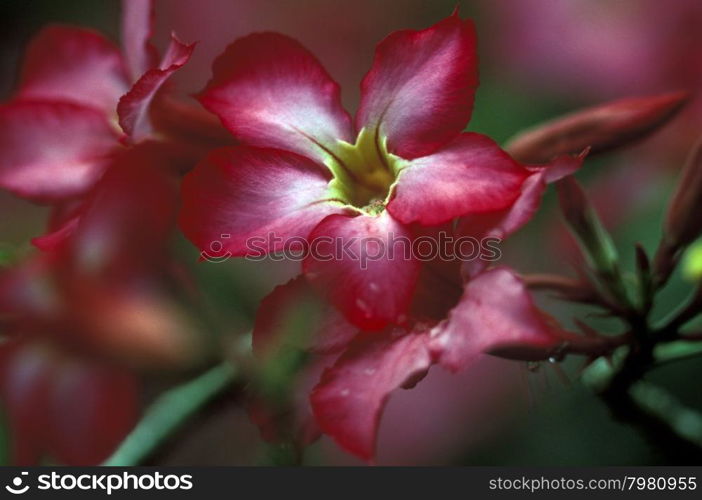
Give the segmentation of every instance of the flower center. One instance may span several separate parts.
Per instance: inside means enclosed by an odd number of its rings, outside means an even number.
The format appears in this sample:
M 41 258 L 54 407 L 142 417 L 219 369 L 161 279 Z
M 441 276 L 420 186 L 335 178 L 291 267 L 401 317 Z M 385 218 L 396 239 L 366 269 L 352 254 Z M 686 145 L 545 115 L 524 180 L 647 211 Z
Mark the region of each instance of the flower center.
M 376 215 L 382 212 L 390 196 L 392 188 L 400 170 L 406 165 L 406 161 L 388 152 L 386 138 L 380 138 L 375 130 L 371 131 L 364 128 L 359 132 L 355 145 L 340 140 L 334 152 L 336 154 L 328 160 L 327 165 L 335 176 L 329 185 L 331 196 L 341 200 L 345 203 L 372 215 Z

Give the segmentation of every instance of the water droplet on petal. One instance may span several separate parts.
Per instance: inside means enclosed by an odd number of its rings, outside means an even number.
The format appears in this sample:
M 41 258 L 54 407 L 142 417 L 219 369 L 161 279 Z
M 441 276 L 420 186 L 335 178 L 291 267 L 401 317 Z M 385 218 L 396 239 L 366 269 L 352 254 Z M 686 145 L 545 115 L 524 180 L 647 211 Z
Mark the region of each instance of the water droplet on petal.
M 356 305 L 361 311 L 361 312 L 367 316 L 371 315 L 371 310 L 367 303 L 362 299 L 358 298 L 356 300 Z
M 364 368 L 364 373 L 369 376 L 375 374 L 376 370 L 373 368 L 366 368 L 365 370 Z
M 371 282 L 368 286 L 371 291 L 374 292 L 378 292 L 380 289 L 379 285 L 376 283 L 375 282 Z
M 343 389 L 340 391 L 340 395 L 343 397 L 345 397 L 349 396 L 350 392 L 348 389 Z

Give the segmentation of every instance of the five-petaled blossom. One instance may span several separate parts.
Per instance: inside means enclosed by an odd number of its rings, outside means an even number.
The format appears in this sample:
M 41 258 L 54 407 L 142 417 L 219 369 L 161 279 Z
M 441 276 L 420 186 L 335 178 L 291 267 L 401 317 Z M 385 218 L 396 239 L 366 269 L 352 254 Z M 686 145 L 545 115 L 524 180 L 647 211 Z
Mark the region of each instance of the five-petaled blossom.
M 310 53 L 294 40 L 276 33 L 253 34 L 233 42 L 213 64 L 213 77 L 199 97 L 205 107 L 216 114 L 242 144 L 213 151 L 183 180 L 181 222 L 184 233 L 200 248 L 208 251 L 216 241 L 221 251 L 236 256 L 252 255 L 251 237 L 269 237 L 268 252 L 281 252 L 292 241 L 349 241 L 357 256 L 368 250 L 361 245 L 365 237 L 388 249 L 397 235 L 410 239 L 442 229 L 462 235 L 505 237 L 525 223 L 535 211 L 546 184 L 577 170 L 583 158 L 561 157 L 546 165 L 527 167 L 516 162 L 487 136 L 462 132 L 470 118 L 477 79 L 474 25 L 454 14 L 425 30 L 394 32 L 378 45 L 372 67 L 361 83 L 361 104 L 353 121 L 342 107 L 338 86 Z M 328 367 L 310 398 L 318 425 L 349 451 L 369 460 L 373 455 L 376 430 L 383 406 L 391 390 L 414 383 L 436 362 L 457 371 L 481 352 L 490 351 L 521 359 L 541 359 L 561 349 L 571 335 L 562 332 L 534 306 L 522 282 L 506 268 L 487 270 L 484 262 L 425 263 L 388 250 L 362 267 L 354 257 L 321 258 L 313 252 L 303 262 L 303 277 L 277 289 L 262 305 L 254 332 L 254 348 L 261 355 L 270 344 L 286 306 L 313 290 L 332 303 L 311 350 L 324 353 L 322 365 Z M 451 284 L 446 295 L 437 290 L 437 284 Z M 442 268 L 450 268 L 450 277 L 441 278 Z
M 214 63 L 214 76 L 199 98 L 206 108 L 215 113 L 242 144 L 212 151 L 184 180 L 181 226 L 187 237 L 205 251 L 215 242 L 223 243 L 222 251 L 238 257 L 252 254 L 251 237 L 269 238 L 268 252 L 279 252 L 299 237 L 312 241 L 324 238 L 355 240 L 356 255 L 363 251 L 362 238 L 372 239 L 381 247 L 400 237 L 413 238 L 413 226 L 436 226 L 464 216 L 499 211 L 512 207 L 533 171 L 515 162 L 490 139 L 475 133 L 462 133 L 470 117 L 477 80 L 474 25 L 454 15 L 423 31 L 400 31 L 389 36 L 378 46 L 373 66 L 363 80 L 360 107 L 353 122 L 340 103 L 339 88 L 314 57 L 293 39 L 274 33 L 254 34 L 235 41 Z M 404 322 L 421 266 L 416 259 L 395 258 L 391 251 L 362 268 L 354 258 L 317 259 L 311 254 L 302 265 L 307 279 L 330 297 L 352 323 L 369 331 Z
M 97 180 L 111 159 L 125 144 L 143 139 L 152 131 L 148 112 L 154 96 L 170 75 L 185 64 L 193 51 L 194 45 L 184 45 L 174 37 L 160 64 L 154 49 L 148 41 L 151 33 L 151 3 L 147 0 L 133 0 L 124 3 L 123 36 L 123 51 L 117 48 L 100 34 L 84 28 L 56 25 L 45 28 L 30 42 L 22 65 L 18 89 L 11 101 L 0 106 L 0 186 L 24 198 L 34 201 L 54 204 L 82 196 Z
M 173 34 L 169 45 L 161 60 L 149 40 L 153 31 L 153 8 L 151 0 L 124 0 L 123 5 L 121 50 L 100 34 L 91 30 L 72 26 L 53 25 L 42 29 L 30 42 L 21 68 L 18 89 L 9 102 L 0 105 L 0 187 L 33 202 L 52 205 L 53 211 L 50 233 L 32 241 L 37 247 L 46 250 L 74 230 L 77 222 L 75 215 L 86 195 L 116 156 L 125 149 L 146 140 L 157 140 L 168 144 L 174 153 L 170 168 L 183 171 L 192 167 L 202 153 L 215 146 L 228 143 L 229 139 L 214 116 L 172 92 L 167 80 L 188 61 L 194 49 L 194 44 L 183 44 Z

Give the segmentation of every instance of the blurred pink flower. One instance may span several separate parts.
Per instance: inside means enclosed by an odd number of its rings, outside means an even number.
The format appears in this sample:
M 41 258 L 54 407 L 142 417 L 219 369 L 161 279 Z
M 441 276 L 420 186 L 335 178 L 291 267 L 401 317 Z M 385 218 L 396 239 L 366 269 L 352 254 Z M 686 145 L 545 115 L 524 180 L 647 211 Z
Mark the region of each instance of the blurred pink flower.
M 650 93 L 677 87 L 691 89 L 702 85 L 702 65 L 697 62 L 702 44 L 702 33 L 698 28 L 702 20 L 702 4 L 695 0 L 684 0 L 668 3 L 651 0 L 626 0 L 611 2 L 582 0 L 564 1 L 542 0 L 492 0 L 482 5 L 501 35 L 490 37 L 488 49 L 499 53 L 494 55 L 504 62 L 500 69 L 540 89 L 606 98 L 627 94 Z
M 187 314 L 167 285 L 173 279 L 167 245 L 173 231 L 178 200 L 176 178 L 168 168 L 168 149 L 164 145 L 146 142 L 119 153 L 78 209 L 80 216 L 72 219 L 72 225 L 44 251 L 30 256 L 27 260 L 0 272 L 0 308 L 3 330 L 10 338 L 0 346 L 0 396 L 8 413 L 13 443 L 13 463 L 26 466 L 48 455 L 60 463 L 72 465 L 95 465 L 107 457 L 135 423 L 139 404 L 137 371 L 190 367 L 202 361 L 207 345 L 193 317 Z

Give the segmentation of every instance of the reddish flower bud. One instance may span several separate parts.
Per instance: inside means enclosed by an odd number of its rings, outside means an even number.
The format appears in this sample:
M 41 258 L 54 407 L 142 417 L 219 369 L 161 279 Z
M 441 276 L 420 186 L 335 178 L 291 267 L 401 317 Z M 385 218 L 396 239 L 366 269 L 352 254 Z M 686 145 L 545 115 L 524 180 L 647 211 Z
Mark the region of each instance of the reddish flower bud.
M 646 251 L 641 243 L 637 243 L 635 247 L 637 269 L 640 273 L 645 274 L 649 273 L 651 268 L 650 261 L 648 255 Z
M 689 95 L 686 91 L 655 96 L 623 99 L 584 109 L 527 130 L 519 134 L 508 143 L 506 149 L 516 160 L 527 163 L 542 163 L 561 155 L 578 153 L 588 147 L 592 148 L 590 154 L 595 154 L 625 146 L 651 133 L 669 121 L 687 102 Z
M 573 177 L 567 177 L 557 183 L 560 206 L 564 216 L 571 230 L 578 240 L 581 249 L 587 260 L 588 265 L 607 292 L 605 303 L 614 303 L 616 307 L 631 308 L 631 303 L 619 270 L 617 250 L 609 234 L 602 224 L 596 212 L 588 200 L 582 188 Z
M 523 281 L 529 290 L 534 291 L 547 291 L 555 293 L 557 297 L 567 301 L 584 303 L 589 304 L 598 304 L 602 301 L 597 292 L 590 283 L 582 280 L 559 275 L 547 274 L 532 274 L 522 276 Z
M 653 262 L 655 287 L 662 287 L 666 282 L 679 262 L 680 250 L 696 239 L 702 232 L 702 222 L 697 213 L 702 202 L 702 139 L 693 148 L 687 159 L 681 175 L 680 180 L 670 202 L 664 223 L 663 236 Z
M 669 205 L 664 227 L 664 238 L 667 245 L 676 248 L 687 245 L 697 238 L 702 232 L 702 219 L 699 215 L 699 211 L 702 206 L 702 139 L 695 146 L 688 157 L 682 172 L 680 180 Z
M 618 256 L 615 248 L 608 233 L 602 225 L 594 209 L 587 198 L 585 192 L 576 180 L 570 176 L 557 183 L 559 201 L 562 212 L 573 233 L 578 239 L 589 261 L 590 266 L 594 269 L 606 273 L 611 273 L 615 269 Z

